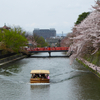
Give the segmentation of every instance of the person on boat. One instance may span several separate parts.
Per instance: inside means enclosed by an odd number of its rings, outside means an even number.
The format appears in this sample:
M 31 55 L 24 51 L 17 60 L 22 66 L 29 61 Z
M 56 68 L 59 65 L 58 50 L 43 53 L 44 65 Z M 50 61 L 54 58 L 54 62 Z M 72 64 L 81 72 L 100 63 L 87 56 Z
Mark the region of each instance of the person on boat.
M 44 76 L 45 75 L 41 74 L 41 78 L 44 78 Z
M 35 76 L 37 75 L 33 74 L 33 78 L 37 77 Z
M 33 78 L 35 76 L 32 74 L 31 78 Z
M 48 75 L 46 73 L 45 76 L 46 80 L 48 77 Z
M 39 74 L 39 78 L 41 78 L 41 74 Z
M 47 79 L 47 74 L 44 74 L 44 78 Z
M 36 75 L 36 78 L 39 78 L 39 75 Z
M 35 78 L 35 74 L 32 74 L 31 78 Z
M 49 75 L 47 75 L 47 79 L 50 79 Z
M 41 78 L 45 79 L 46 78 L 45 74 L 41 74 Z

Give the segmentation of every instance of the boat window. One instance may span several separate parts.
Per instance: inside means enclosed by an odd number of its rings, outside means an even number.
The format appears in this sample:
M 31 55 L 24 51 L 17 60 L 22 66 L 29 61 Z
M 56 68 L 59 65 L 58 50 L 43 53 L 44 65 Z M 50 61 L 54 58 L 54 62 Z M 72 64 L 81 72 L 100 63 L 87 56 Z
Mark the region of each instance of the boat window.
M 49 74 L 32 74 L 31 78 L 40 78 L 49 79 Z
M 39 74 L 35 74 L 35 78 L 39 78 Z

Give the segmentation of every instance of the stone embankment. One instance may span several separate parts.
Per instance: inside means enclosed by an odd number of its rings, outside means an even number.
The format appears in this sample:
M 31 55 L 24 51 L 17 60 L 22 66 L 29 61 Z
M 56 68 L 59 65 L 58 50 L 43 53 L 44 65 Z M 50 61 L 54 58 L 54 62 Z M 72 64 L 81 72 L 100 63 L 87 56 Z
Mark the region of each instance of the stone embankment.
M 4 58 L 0 59 L 0 66 L 4 65 L 8 63 L 10 63 L 15 61 L 26 57 L 26 55 L 18 54 Z
M 93 64 L 89 62 L 82 58 L 78 58 L 79 63 L 81 61 L 82 64 L 91 71 L 100 78 L 100 67 Z

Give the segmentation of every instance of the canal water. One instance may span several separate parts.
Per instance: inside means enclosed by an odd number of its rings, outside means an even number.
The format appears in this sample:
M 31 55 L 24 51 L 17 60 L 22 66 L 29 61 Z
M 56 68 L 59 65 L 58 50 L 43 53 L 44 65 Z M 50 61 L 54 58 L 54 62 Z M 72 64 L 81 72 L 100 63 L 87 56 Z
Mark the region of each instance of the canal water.
M 41 58 L 37 57 L 37 58 L 32 57 L 30 58 L 25 58 L 23 59 L 4 66 L 0 70 L 0 100 L 100 100 L 100 79 L 76 61 L 71 65 L 70 66 L 70 62 L 69 58 L 65 57 L 50 57 L 52 58 L 45 57 Z M 35 70 L 38 69 L 49 70 L 50 72 L 50 85 L 37 86 L 33 86 L 29 84 L 30 76 L 31 78 L 30 72 L 31 70 Z M 66 56 L 62 53 L 52 53 L 52 56 Z M 34 56 L 48 56 L 48 53 L 39 53 L 41 54 L 37 54 Z

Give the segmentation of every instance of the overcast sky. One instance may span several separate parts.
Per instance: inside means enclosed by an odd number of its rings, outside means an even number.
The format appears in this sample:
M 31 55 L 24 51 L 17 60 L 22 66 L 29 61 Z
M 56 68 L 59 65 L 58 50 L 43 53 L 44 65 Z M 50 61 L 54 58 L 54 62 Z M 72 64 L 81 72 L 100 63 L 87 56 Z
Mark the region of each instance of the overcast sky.
M 92 8 L 91 5 L 93 6 L 95 5 L 95 1 L 93 0 L 0 0 L 0 27 L 2 27 L 5 22 L 7 26 L 19 26 L 23 28 L 26 31 L 32 32 L 34 29 L 35 28 L 46 29 L 55 28 L 58 34 L 59 33 L 66 33 L 71 32 L 71 30 L 78 17 L 78 15 L 84 12 L 92 11 L 91 8 Z

